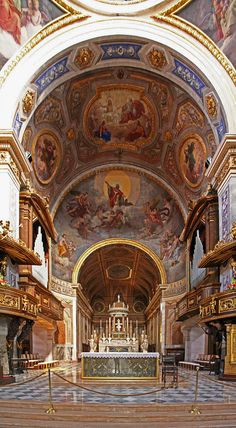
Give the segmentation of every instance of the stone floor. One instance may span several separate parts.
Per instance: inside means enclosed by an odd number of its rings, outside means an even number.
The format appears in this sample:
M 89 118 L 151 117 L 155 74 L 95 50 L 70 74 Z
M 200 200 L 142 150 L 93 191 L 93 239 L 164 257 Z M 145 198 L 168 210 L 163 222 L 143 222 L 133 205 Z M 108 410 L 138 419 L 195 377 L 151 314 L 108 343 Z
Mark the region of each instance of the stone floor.
M 115 381 L 82 381 L 80 377 L 80 372 L 79 365 L 65 365 L 58 368 L 51 370 L 52 386 L 52 398 L 53 402 L 62 403 L 68 402 L 68 403 L 127 404 L 146 404 L 154 403 L 158 404 L 185 403 L 193 403 L 195 396 L 196 373 L 179 368 L 179 381 L 178 388 L 174 388 L 170 382 L 165 389 L 159 382 L 153 381 L 123 381 L 119 382 Z M 9 386 L 0 387 L 0 400 L 23 400 L 48 401 L 49 397 L 48 376 L 47 372 L 31 371 L 16 376 L 16 383 Z M 209 375 L 205 372 L 199 372 L 198 402 L 207 403 L 236 403 L 236 385 L 232 382 L 226 382 L 218 381 L 217 377 L 213 375 Z M 58 377 L 57 374 L 63 377 L 64 379 Z

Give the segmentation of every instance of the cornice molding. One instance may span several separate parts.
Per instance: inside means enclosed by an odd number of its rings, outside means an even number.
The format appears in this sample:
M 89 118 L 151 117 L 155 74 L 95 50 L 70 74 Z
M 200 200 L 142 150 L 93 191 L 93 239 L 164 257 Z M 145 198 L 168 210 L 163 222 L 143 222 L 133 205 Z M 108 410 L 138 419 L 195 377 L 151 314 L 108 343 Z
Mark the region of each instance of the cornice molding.
M 57 234 L 49 209 L 49 205 L 47 200 L 41 196 L 35 191 L 29 188 L 20 192 L 20 201 L 24 202 L 26 200 L 31 204 L 34 209 L 35 213 L 44 229 L 49 237 L 53 239 L 55 243 L 57 238 Z
M 206 175 L 211 180 L 218 190 L 222 187 L 227 178 L 230 173 L 236 174 L 236 135 L 226 135 L 222 143 L 218 147 L 213 160 L 208 169 Z
M 31 167 L 25 156 L 24 150 L 22 146 L 19 142 L 14 132 L 9 130 L 10 131 L 0 131 L 0 164 L 5 164 L 9 166 L 17 180 L 21 182 L 23 178 L 26 180 L 24 176 L 29 175 L 30 171 L 31 171 Z
M 11 236 L 9 234 L 7 235 L 0 233 L 0 250 L 10 256 L 10 258 L 17 262 L 18 264 L 25 265 L 40 265 L 42 264 L 40 259 L 38 255 L 32 250 L 28 248 L 24 242 L 24 241 L 15 239 Z

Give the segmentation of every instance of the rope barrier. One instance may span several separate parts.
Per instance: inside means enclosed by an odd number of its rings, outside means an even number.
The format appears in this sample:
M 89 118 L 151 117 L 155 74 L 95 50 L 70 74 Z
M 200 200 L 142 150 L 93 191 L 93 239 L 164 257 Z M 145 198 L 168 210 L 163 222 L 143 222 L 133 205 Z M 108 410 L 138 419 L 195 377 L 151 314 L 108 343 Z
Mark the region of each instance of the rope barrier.
M 163 385 L 161 388 L 146 392 L 133 394 L 115 394 L 107 392 L 104 392 L 96 390 L 91 389 L 68 380 L 69 379 L 67 379 L 55 372 L 52 373 L 55 375 L 66 382 L 72 385 L 87 391 L 95 393 L 102 395 L 105 395 L 117 397 L 132 397 L 137 396 L 150 395 L 159 392 L 164 389 Z
M 27 383 L 31 382 L 37 379 L 46 374 L 47 374 L 46 370 L 45 372 L 41 373 L 33 378 L 27 379 L 25 381 L 14 383 L 9 384 L 5 385 L 0 385 L 1 386 L 5 388 L 3 389 L 13 387 L 20 386 Z

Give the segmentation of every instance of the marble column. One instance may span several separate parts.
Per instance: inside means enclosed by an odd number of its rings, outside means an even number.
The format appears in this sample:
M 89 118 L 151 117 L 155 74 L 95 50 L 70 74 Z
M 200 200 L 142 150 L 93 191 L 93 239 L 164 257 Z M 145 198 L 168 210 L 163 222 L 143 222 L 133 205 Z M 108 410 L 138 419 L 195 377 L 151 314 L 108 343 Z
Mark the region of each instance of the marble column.
M 77 293 L 78 285 L 72 285 L 72 287 L 76 292 L 75 296 L 73 296 L 72 305 L 72 329 L 73 327 L 72 334 L 72 340 L 73 346 L 72 355 L 72 359 L 77 361 L 79 351 L 80 352 L 81 352 L 78 347 L 78 346 L 80 342 L 80 333 L 79 329 L 80 325 L 79 315 L 78 306 L 78 298 Z

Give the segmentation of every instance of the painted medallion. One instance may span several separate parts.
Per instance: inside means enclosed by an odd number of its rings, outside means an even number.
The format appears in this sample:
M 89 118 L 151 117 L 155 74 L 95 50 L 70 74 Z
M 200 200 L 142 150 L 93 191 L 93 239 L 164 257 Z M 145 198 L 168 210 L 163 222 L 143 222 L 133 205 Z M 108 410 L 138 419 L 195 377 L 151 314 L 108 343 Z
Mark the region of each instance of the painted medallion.
M 194 134 L 188 136 L 183 142 L 180 149 L 179 159 L 179 163 L 182 174 L 187 184 L 193 187 L 197 187 L 201 182 L 203 178 L 205 169 L 206 153 L 206 149 L 204 143 L 202 139 L 199 135 Z
M 33 166 L 36 176 L 40 182 L 44 184 L 48 184 L 56 174 L 58 166 L 60 161 L 61 155 L 61 150 L 59 141 L 57 137 L 54 133 L 45 130 L 38 134 L 35 139 L 33 145 Z

